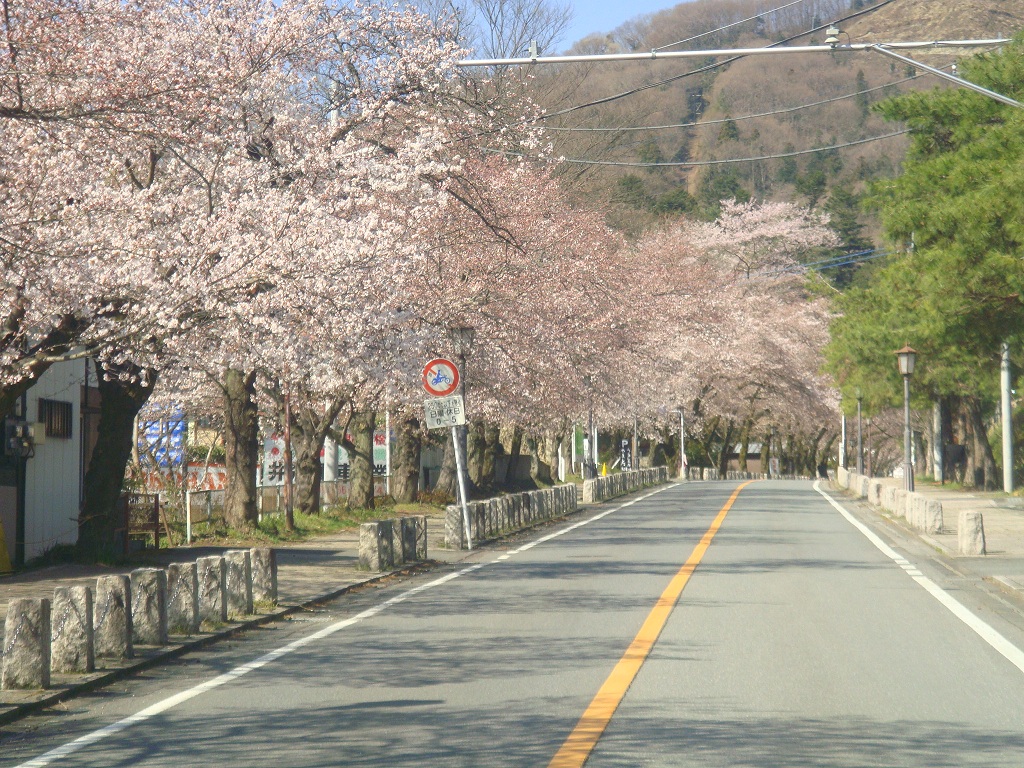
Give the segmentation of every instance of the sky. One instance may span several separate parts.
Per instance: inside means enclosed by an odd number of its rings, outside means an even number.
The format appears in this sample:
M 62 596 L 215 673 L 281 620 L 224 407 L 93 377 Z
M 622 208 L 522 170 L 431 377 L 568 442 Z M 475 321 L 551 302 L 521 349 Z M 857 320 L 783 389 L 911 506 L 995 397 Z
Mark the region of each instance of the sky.
M 626 2 L 619 0 L 573 0 L 574 19 L 561 45 L 561 50 L 567 49 L 576 41 L 589 34 L 596 32 L 608 33 L 623 23 L 637 16 L 673 7 L 682 0 L 630 0 Z

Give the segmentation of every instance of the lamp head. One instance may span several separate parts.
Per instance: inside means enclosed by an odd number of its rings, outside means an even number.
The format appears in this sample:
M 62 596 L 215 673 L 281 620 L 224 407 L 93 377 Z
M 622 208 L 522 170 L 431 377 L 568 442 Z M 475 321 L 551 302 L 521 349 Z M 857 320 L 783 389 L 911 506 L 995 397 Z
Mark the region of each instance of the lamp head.
M 912 349 L 908 344 L 905 347 L 895 352 L 898 359 L 898 365 L 900 374 L 904 376 L 909 376 L 913 374 L 916 361 L 916 350 Z

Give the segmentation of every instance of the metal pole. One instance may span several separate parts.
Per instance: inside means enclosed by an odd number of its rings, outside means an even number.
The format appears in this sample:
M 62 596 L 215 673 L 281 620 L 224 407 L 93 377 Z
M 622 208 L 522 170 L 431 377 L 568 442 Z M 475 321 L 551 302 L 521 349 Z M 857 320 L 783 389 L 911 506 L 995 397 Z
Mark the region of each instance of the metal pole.
M 284 458 L 285 468 L 284 485 L 286 529 L 290 531 L 294 529 L 293 489 L 292 480 L 292 454 L 290 436 L 290 396 L 286 390 L 283 395 L 284 403 Z
M 934 470 L 933 472 L 935 481 L 944 484 L 944 443 L 942 411 L 942 405 L 940 399 L 933 404 L 933 447 L 932 454 Z
M 913 466 L 911 462 L 911 435 L 910 412 L 910 375 L 904 375 L 904 417 L 905 421 L 904 438 L 904 489 L 908 491 L 914 491 L 914 479 Z
M 390 424 L 390 412 L 386 410 L 385 413 L 385 491 L 390 496 L 391 455 Z
M 857 473 L 863 477 L 864 471 L 863 439 L 862 436 L 862 399 L 858 397 L 857 402 Z
M 186 534 L 186 543 L 191 545 L 192 539 L 191 512 L 192 502 L 192 492 L 186 489 L 185 496 Z
M 464 471 L 459 442 L 458 431 L 458 427 L 453 426 L 452 430 L 453 448 L 455 455 L 458 483 L 460 493 L 467 544 L 467 549 L 472 550 L 471 528 L 467 500 L 467 492 Z
M 638 440 L 638 418 L 634 416 L 634 421 L 633 436 L 631 452 L 631 465 L 629 469 L 639 469 Z
M 845 413 L 841 415 L 841 441 L 839 455 L 839 466 L 845 469 L 847 468 L 847 453 L 846 449 L 847 445 L 847 425 Z
M 1004 492 L 1011 494 L 1014 490 L 1014 461 L 1013 428 L 1012 395 L 1011 387 L 1012 381 L 1010 359 L 1010 348 L 1008 342 L 1003 342 L 1002 347 L 1001 374 L 1002 449 Z
M 768 55 L 773 56 L 806 53 L 821 53 L 834 54 L 838 52 L 873 51 L 890 54 L 892 49 L 933 49 L 947 47 L 987 47 L 1012 42 L 1009 38 L 944 41 L 917 41 L 882 43 L 857 43 L 839 46 L 830 44 L 822 45 L 669 51 L 656 51 L 622 54 L 591 54 L 514 58 L 468 59 L 457 61 L 456 67 L 503 66 L 596 62 L 647 61 L 665 59 Z
M 686 465 L 685 442 L 685 420 L 684 411 L 680 410 L 680 459 L 681 477 L 683 480 L 687 480 L 686 473 L 687 468 Z

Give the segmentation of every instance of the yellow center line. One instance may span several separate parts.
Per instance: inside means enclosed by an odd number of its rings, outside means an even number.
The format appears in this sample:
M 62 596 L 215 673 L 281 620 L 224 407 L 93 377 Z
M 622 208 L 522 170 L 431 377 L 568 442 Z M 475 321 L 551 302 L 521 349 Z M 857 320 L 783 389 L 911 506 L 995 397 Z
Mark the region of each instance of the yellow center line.
M 732 506 L 742 490 L 754 480 L 739 485 L 724 505 L 683 566 L 666 587 L 627 650 L 603 684 L 562 746 L 550 762 L 548 768 L 581 768 L 589 757 L 657 640 L 688 581 L 702 559 Z

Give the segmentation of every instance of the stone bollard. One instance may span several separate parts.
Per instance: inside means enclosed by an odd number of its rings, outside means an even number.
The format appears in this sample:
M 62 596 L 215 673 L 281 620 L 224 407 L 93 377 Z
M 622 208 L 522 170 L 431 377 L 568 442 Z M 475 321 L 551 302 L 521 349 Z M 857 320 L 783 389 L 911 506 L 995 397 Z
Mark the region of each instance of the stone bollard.
M 268 547 L 259 547 L 250 549 L 252 574 L 252 593 L 254 603 L 269 604 L 276 605 L 278 600 L 278 573 L 276 551 Z
M 449 549 L 464 549 L 466 546 L 466 541 L 464 523 L 461 508 L 457 505 L 447 505 L 445 513 L 445 547 Z
M 986 555 L 986 547 L 982 513 L 977 511 L 962 511 L 959 516 L 958 535 L 958 547 L 960 555 Z
M 95 671 L 95 655 L 93 617 L 93 596 L 90 588 L 82 586 L 65 587 L 55 588 L 52 606 L 51 647 L 51 671 L 58 673 L 88 673 Z
M 871 505 L 878 507 L 882 507 L 882 484 L 880 480 L 871 479 L 869 480 L 868 501 Z
M 226 576 L 226 565 L 223 556 L 208 556 L 197 559 L 197 565 L 199 616 L 200 622 L 205 622 L 216 625 L 225 623 L 227 619 Z
M 907 491 L 903 489 L 894 489 L 893 513 L 895 516 L 905 518 L 907 514 Z
M 166 645 L 168 641 L 167 600 L 167 577 L 164 569 L 150 568 L 132 570 L 130 578 L 131 588 L 132 632 L 133 643 L 148 645 Z
M 172 563 L 167 568 L 167 581 L 168 597 L 167 602 L 168 634 L 193 635 L 199 631 L 198 576 L 198 565 L 194 562 L 188 563 Z
M 925 532 L 931 534 L 937 534 L 942 532 L 943 526 L 943 512 L 942 503 L 937 500 L 928 500 L 925 507 L 924 528 Z
M 14 598 L 9 603 L 6 617 L 0 688 L 5 689 L 44 689 L 50 687 L 51 657 L 50 615 L 51 604 L 49 599 L 25 598 Z
M 428 521 L 427 517 L 422 515 L 406 518 L 412 523 L 414 531 L 414 538 L 413 559 L 417 561 L 425 561 L 428 557 Z
M 364 570 L 383 571 L 392 568 L 394 562 L 392 532 L 391 521 L 377 521 L 360 524 L 359 551 L 359 568 Z
M 224 553 L 225 569 L 225 588 L 228 618 L 239 618 L 253 613 L 252 577 L 251 568 L 251 555 L 248 549 L 242 550 L 230 550 Z
M 134 656 L 132 637 L 131 586 L 129 576 L 121 574 L 101 576 L 97 580 L 94 607 L 94 641 L 95 657 L 102 658 L 126 659 Z

